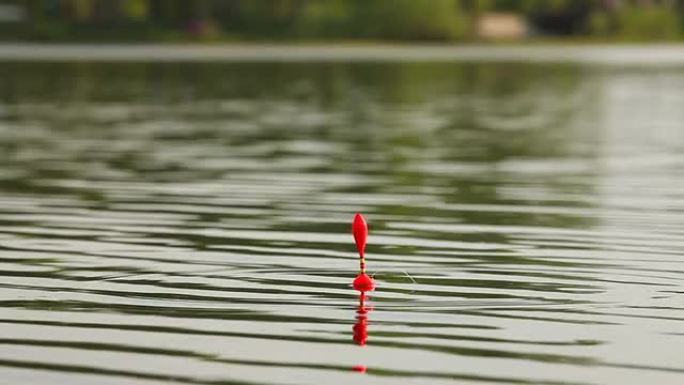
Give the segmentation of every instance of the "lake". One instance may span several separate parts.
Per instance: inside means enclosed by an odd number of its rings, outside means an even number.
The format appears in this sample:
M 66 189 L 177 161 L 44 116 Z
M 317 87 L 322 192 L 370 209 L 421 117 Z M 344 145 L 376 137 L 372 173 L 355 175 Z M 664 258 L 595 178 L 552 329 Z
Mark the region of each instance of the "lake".
M 680 384 L 684 378 L 684 62 L 648 62 L 648 48 L 639 48 L 630 60 L 618 52 L 606 60 L 566 60 L 564 48 L 554 48 L 556 61 L 543 53 L 527 58 L 505 50 L 499 54 L 461 57 L 373 56 L 348 61 L 342 56 L 258 56 L 153 59 L 56 61 L 20 56 L 0 63 L 0 382 L 35 384 L 520 384 Z M 358 211 L 369 221 L 367 263 L 377 289 L 362 298 L 350 286 L 359 269 L 350 224 Z

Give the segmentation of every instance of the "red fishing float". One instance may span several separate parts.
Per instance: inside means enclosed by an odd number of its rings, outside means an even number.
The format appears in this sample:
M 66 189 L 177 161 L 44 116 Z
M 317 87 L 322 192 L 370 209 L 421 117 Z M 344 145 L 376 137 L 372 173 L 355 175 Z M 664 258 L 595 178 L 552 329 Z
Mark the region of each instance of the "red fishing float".
M 373 279 L 366 274 L 365 253 L 366 242 L 368 233 L 368 228 L 366 220 L 361 214 L 357 213 L 352 224 L 352 231 L 360 258 L 360 274 L 354 279 L 353 284 L 354 289 L 361 292 L 365 292 L 374 290 L 375 284 Z
M 357 311 L 357 321 L 353 327 L 353 339 L 356 344 L 363 346 L 367 344 L 368 338 L 368 314 L 372 308 L 366 306 L 366 292 L 374 290 L 375 284 L 373 279 L 366 273 L 365 254 L 365 250 L 368 233 L 368 228 L 367 223 L 363 215 L 356 213 L 352 226 L 352 231 L 360 259 L 360 272 L 353 282 L 354 289 L 359 291 L 359 303 Z M 366 365 L 357 365 L 352 368 L 353 372 L 366 373 L 367 369 Z

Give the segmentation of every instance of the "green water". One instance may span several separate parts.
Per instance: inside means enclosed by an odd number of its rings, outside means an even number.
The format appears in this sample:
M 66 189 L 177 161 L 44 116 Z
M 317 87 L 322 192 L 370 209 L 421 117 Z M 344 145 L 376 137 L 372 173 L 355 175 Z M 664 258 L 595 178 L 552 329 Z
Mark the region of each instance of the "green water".
M 684 378 L 684 129 L 684 67 L 639 65 L 505 61 L 313 61 L 96 63 L 0 62 L 0 383 L 143 384 L 176 382 L 194 384 L 467 384 L 679 384 Z M 359 298 L 350 285 L 358 266 L 349 227 L 355 212 L 363 212 L 370 223 L 368 266 L 378 285 L 359 313 Z M 365 325 L 368 339 L 365 347 L 353 340 L 353 325 Z

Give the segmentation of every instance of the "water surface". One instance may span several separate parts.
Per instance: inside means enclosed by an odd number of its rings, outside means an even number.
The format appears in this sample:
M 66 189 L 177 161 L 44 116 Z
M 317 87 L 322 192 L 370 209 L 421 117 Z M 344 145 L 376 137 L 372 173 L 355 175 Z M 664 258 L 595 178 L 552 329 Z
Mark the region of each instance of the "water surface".
M 348 62 L 331 60 L 315 62 L 113 63 L 0 63 L 0 364 L 1 382 L 43 384 L 322 384 L 645 384 L 679 384 L 684 378 L 684 129 L 684 70 L 678 67 L 506 62 Z M 355 212 L 363 212 L 370 223 L 368 262 L 379 288 L 361 303 L 350 285 L 358 266 L 349 227 Z

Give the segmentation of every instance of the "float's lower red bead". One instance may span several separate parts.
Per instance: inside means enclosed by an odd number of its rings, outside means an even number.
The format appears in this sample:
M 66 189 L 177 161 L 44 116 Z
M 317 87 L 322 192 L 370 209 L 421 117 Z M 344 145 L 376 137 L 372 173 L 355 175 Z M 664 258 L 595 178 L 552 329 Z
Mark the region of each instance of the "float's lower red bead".
M 375 286 L 374 280 L 371 277 L 364 273 L 361 273 L 354 279 L 353 284 L 354 289 L 363 292 L 371 291 L 374 290 Z

